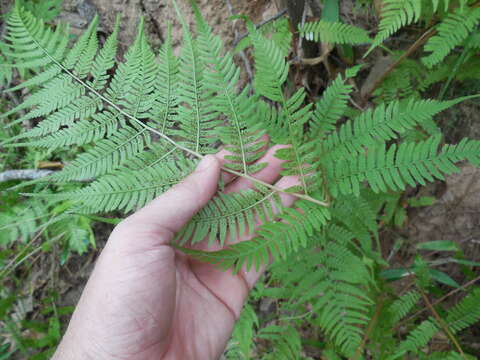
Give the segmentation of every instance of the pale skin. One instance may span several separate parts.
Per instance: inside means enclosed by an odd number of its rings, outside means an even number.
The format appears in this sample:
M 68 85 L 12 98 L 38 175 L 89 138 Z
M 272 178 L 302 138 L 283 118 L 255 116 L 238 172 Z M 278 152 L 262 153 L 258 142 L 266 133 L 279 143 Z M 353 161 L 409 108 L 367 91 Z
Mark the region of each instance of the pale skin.
M 244 270 L 236 274 L 222 271 L 211 265 L 192 260 L 170 246 L 175 233 L 214 196 L 221 173 L 220 167 L 224 161 L 225 152 L 209 155 L 202 160 L 195 171 L 181 182 L 123 221 L 115 228 L 100 256 L 73 315 L 65 335 L 52 360 L 116 360 L 120 359 L 137 360 L 179 359 L 183 360 L 218 359 L 224 351 L 249 291 L 261 275 L 262 271 Z M 285 189 L 297 184 L 298 180 L 294 177 L 279 177 L 282 161 L 274 157 L 274 153 L 281 146 L 273 146 L 260 161 L 269 165 L 254 176 L 259 179 Z M 227 192 L 235 192 L 252 186 L 251 182 L 243 178 L 235 179 L 227 174 L 223 174 Z M 294 201 L 293 196 L 281 194 L 283 205 L 290 206 Z M 252 239 L 251 235 L 236 239 L 229 239 L 229 243 Z M 202 243 L 195 248 L 207 249 L 206 244 Z

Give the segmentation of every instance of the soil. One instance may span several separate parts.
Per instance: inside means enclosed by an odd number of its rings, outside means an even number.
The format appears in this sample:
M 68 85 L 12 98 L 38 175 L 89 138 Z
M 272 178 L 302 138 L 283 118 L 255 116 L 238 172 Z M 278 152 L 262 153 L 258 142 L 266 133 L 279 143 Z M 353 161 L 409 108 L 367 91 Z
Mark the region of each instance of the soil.
M 83 29 L 93 17 L 95 13 L 99 13 L 101 29 L 107 33 L 112 31 L 116 16 L 120 14 L 121 20 L 120 43 L 125 47 L 131 44 L 136 34 L 136 30 L 139 19 L 143 16 L 145 20 L 147 32 L 153 46 L 158 47 L 164 40 L 167 33 L 168 24 L 172 25 L 173 44 L 176 49 L 180 45 L 182 37 L 182 28 L 171 1 L 167 0 L 65 0 L 62 19 L 71 23 L 74 28 Z M 232 15 L 241 14 L 249 15 L 255 23 L 273 15 L 278 11 L 275 2 L 264 0 L 245 1 L 241 0 L 201 0 L 197 2 L 204 16 L 215 32 L 223 38 L 227 47 L 231 47 L 235 38 L 235 31 L 240 32 L 243 26 L 237 21 L 228 20 Z M 189 25 L 194 24 L 194 18 L 188 0 L 177 0 L 179 7 Z

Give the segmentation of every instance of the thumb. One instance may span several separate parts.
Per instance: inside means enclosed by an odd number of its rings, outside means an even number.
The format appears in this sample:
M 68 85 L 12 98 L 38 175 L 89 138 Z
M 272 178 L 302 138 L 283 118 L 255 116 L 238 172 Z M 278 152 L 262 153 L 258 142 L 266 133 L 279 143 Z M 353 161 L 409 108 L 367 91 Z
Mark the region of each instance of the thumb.
M 206 205 L 211 198 L 215 194 L 220 174 L 220 164 L 216 157 L 212 155 L 207 155 L 200 162 L 194 172 L 187 177 L 181 182 L 164 193 L 125 220 L 128 225 L 140 230 L 145 229 L 164 235 L 169 232 L 171 236 L 165 241 L 169 241 L 175 232 L 179 231 L 202 207 Z

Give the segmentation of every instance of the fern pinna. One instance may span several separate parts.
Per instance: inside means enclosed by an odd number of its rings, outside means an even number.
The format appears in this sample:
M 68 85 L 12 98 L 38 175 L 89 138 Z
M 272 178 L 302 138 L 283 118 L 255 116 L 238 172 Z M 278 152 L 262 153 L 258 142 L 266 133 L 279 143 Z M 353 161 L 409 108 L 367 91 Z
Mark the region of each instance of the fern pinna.
M 16 68 L 35 68 L 37 74 L 10 90 L 33 89 L 31 96 L 4 116 L 29 110 L 14 122 L 38 118 L 38 125 L 13 139 L 5 146 L 36 146 L 50 149 L 77 146 L 81 151 L 64 169 L 42 180 L 51 184 L 82 181 L 86 184 L 78 190 L 58 193 L 52 198 L 74 201 L 74 212 L 88 214 L 116 211 L 129 212 L 141 207 L 185 177 L 196 165 L 195 158 L 214 152 L 221 144 L 231 153 L 223 170 L 255 180 L 256 188 L 233 194 L 220 192 L 178 235 L 179 244 L 218 241 L 226 247 L 217 251 L 201 251 L 181 247 L 192 256 L 228 269 L 259 268 L 273 259 L 287 259 L 272 274 L 283 277 L 285 294 L 291 294 L 290 306 L 313 305 L 311 322 L 323 330 L 332 345 L 328 350 L 351 358 L 363 345 L 363 334 L 369 326 L 376 301 L 375 264 L 386 265 L 378 252 L 376 213 L 364 196 L 365 191 L 384 192 L 422 184 L 458 171 L 455 163 L 464 160 L 480 165 L 480 142 L 466 139 L 455 145 L 441 145 L 442 138 L 430 129 L 435 114 L 463 100 L 440 101 L 412 98 L 380 105 L 348 119 L 348 100 L 352 87 L 347 80 L 355 76 L 359 68 L 348 69 L 337 77 L 316 102 L 308 103 L 306 89 L 291 90 L 287 85 L 289 70 L 285 49 L 274 39 L 267 37 L 246 19 L 255 61 L 255 78 L 253 86 L 239 87 L 240 70 L 192 2 L 197 21 L 197 35 L 192 34 L 178 10 L 183 30 L 183 45 L 179 57 L 172 50 L 171 29 L 157 56 L 150 47 L 141 20 L 136 39 L 120 62 L 117 52 L 119 24 L 100 48 L 96 31 L 99 18 L 94 19 L 86 31 L 72 45 L 68 43 L 68 28 L 58 24 L 53 31 L 17 2 L 9 18 L 4 55 Z M 299 198 L 293 208 L 283 207 L 278 189 L 253 178 L 266 165 L 258 162 L 265 153 L 265 133 L 273 144 L 290 144 L 275 154 L 284 161 L 282 174 L 296 176 L 300 185 L 284 190 Z M 321 23 L 317 26 L 307 25 L 301 31 L 306 37 L 340 43 L 370 43 L 366 33 L 352 27 Z M 425 139 L 416 143 L 402 141 L 402 136 L 411 129 L 422 129 Z M 228 239 L 250 233 L 252 240 L 230 245 Z M 399 354 L 418 351 L 418 346 L 407 345 L 399 346 Z M 263 335 L 271 339 L 286 333 L 272 328 Z M 345 31 L 345 36 L 319 35 L 330 30 Z M 298 277 L 300 267 L 314 276 L 306 278 Z M 253 224 L 259 220 L 263 224 L 252 234 Z M 458 331 L 466 323 L 458 323 Z M 336 124 L 347 118 L 340 127 Z

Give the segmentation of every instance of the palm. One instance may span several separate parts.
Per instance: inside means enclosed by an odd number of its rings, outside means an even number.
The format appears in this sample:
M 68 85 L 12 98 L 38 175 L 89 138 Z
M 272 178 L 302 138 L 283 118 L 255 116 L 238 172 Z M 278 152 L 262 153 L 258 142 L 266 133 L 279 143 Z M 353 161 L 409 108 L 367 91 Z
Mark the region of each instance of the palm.
M 216 171 L 194 175 L 186 179 L 181 186 L 166 193 L 124 221 L 116 227 L 100 257 L 73 316 L 66 335 L 53 359 L 127 359 L 131 360 L 170 359 L 216 359 L 223 352 L 250 288 L 258 278 L 261 273 L 241 271 L 235 275 L 230 272 L 224 272 L 210 265 L 192 260 L 169 245 L 174 235 L 214 194 L 220 170 L 217 165 Z M 275 146 L 261 159 L 269 165 L 255 175 L 260 179 L 272 183 L 279 177 L 281 161 L 273 157 Z M 252 186 L 248 180 L 227 178 L 226 192 L 234 192 Z M 286 188 L 296 184 L 297 178 L 285 177 L 276 182 L 276 186 Z M 294 201 L 294 197 L 282 194 L 282 202 L 289 207 Z M 230 240 L 229 243 L 247 240 L 248 236 Z M 68 353 L 73 348 L 81 350 Z
M 176 267 L 177 288 L 176 293 L 176 305 L 171 329 L 169 349 L 164 359 L 214 359 L 219 357 L 218 349 L 223 349 L 230 335 L 235 321 L 238 317 L 241 307 L 249 289 L 244 279 L 239 275 L 234 275 L 230 272 L 222 272 L 209 265 L 191 261 L 182 254 L 177 254 Z

